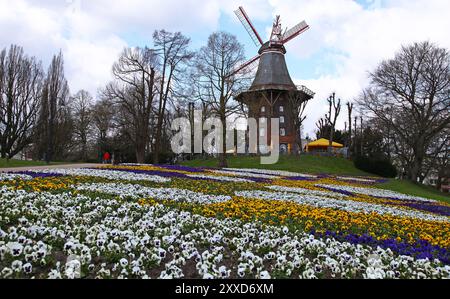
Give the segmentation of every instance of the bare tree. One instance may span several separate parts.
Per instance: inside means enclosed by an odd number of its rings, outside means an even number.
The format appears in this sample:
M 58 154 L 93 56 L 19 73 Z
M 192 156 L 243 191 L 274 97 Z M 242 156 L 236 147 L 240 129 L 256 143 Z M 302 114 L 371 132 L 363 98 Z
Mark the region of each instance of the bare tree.
M 74 122 L 74 133 L 75 141 L 79 149 L 79 158 L 84 161 L 87 161 L 88 157 L 88 142 L 90 138 L 92 130 L 93 115 L 92 112 L 93 99 L 89 92 L 84 90 L 80 90 L 72 99 L 71 103 Z
M 23 48 L 15 45 L 12 45 L 7 53 L 6 49 L 0 52 L 0 153 L 2 158 L 12 158 L 33 142 L 33 134 L 42 89 L 43 73 L 41 65 L 35 58 L 30 58 L 24 55 Z
M 341 99 L 336 100 L 336 96 L 334 92 L 327 100 L 329 105 L 329 111 L 325 118 L 326 118 L 327 122 L 330 127 L 330 133 L 328 151 L 331 155 L 332 151 L 332 145 L 335 131 L 336 123 L 341 111 Z
M 450 54 L 446 49 L 440 48 L 429 42 L 423 42 L 402 47 L 401 51 L 394 58 L 381 63 L 374 73 L 370 73 L 371 85 L 363 93 L 358 102 L 362 109 L 370 113 L 381 121 L 384 126 L 389 126 L 395 134 L 396 143 L 396 149 L 401 151 L 396 153 L 406 169 L 408 177 L 412 182 L 417 182 L 420 175 L 427 150 L 434 138 L 450 124 Z
M 435 177 L 437 182 L 436 185 L 437 189 L 441 189 L 443 182 L 449 179 L 450 175 L 450 128 L 445 129 L 432 141 L 427 153 L 424 162 L 424 166 L 421 174 L 419 179 L 422 183 L 425 178 L 430 177 Z
M 223 125 L 226 126 L 228 117 L 240 111 L 241 104 L 234 101 L 233 97 L 241 87 L 245 79 L 235 76 L 229 76 L 237 65 L 244 60 L 244 49 L 235 36 L 224 32 L 219 32 L 211 35 L 206 46 L 200 49 L 195 58 L 195 68 L 194 83 L 196 87 L 196 95 L 210 110 L 214 114 L 219 117 Z M 226 130 L 224 127 L 223 134 L 223 142 L 219 162 L 219 167 L 226 167 L 228 163 L 226 157 Z
M 349 124 L 348 122 L 349 127 L 348 132 L 348 144 L 347 144 L 349 151 L 349 156 L 353 155 L 352 154 L 352 133 L 352 114 L 354 106 L 354 104 L 349 102 L 347 102 L 348 114 Z
M 113 129 L 114 121 L 115 107 L 113 102 L 107 99 L 102 99 L 94 105 L 91 112 L 92 116 L 93 125 L 95 129 L 95 133 L 97 140 L 98 152 L 100 157 L 107 149 L 108 139 L 108 133 Z
M 72 143 L 72 119 L 70 114 L 69 99 L 69 92 L 68 83 L 65 77 L 64 70 L 64 60 L 61 52 L 54 56 L 48 71 L 42 92 L 38 124 L 35 145 L 39 160 L 43 156 L 46 162 L 50 163 L 54 158 L 63 159 L 66 155 Z
M 290 117 L 293 121 L 294 128 L 295 132 L 295 141 L 296 148 L 294 151 L 295 154 L 300 154 L 303 148 L 301 136 L 301 129 L 303 124 L 307 117 L 304 113 L 307 106 L 309 100 L 304 100 L 303 96 L 296 93 L 288 95 L 287 99 L 289 104 L 290 109 L 287 111 L 290 115 Z
M 179 79 L 178 75 L 188 61 L 193 57 L 193 53 L 188 50 L 190 39 L 184 36 L 180 32 L 174 33 L 168 32 L 164 30 L 160 30 L 155 32 L 153 36 L 155 45 L 156 54 L 158 55 L 160 63 L 159 100 L 157 111 L 157 123 L 155 135 L 155 140 L 153 160 L 154 163 L 159 163 L 159 155 L 162 150 L 163 125 L 166 114 L 168 100 L 173 92 L 173 86 Z
M 316 133 L 316 137 L 318 138 L 322 138 L 324 136 L 329 135 L 329 127 L 327 119 L 321 118 L 316 122 L 316 126 L 318 130 Z
M 145 159 L 147 146 L 150 134 L 150 122 L 156 91 L 155 87 L 156 79 L 156 62 L 157 56 L 153 50 L 146 48 L 126 48 L 122 53 L 119 59 L 113 66 L 113 74 L 115 78 L 114 82 L 109 83 L 102 93 L 103 98 L 113 100 L 120 107 L 122 119 L 121 125 L 127 128 L 129 136 L 134 145 L 136 153 L 136 158 L 138 163 L 144 163 Z

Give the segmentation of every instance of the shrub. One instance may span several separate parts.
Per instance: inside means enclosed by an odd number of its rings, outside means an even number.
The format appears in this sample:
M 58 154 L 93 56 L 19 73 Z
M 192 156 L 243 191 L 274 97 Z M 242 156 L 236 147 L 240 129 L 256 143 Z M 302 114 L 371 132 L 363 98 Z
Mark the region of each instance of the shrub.
M 163 152 L 159 154 L 159 163 L 157 164 L 172 164 L 173 161 L 176 156 L 174 153 L 170 152 Z M 151 154 L 148 154 L 145 160 L 145 163 L 149 164 L 153 164 L 154 163 L 153 158 L 153 153 L 149 153 Z
M 395 178 L 397 175 L 397 170 L 395 166 L 391 162 L 389 159 L 377 158 L 379 159 L 373 158 L 363 157 L 359 156 L 354 159 L 354 163 L 355 167 L 361 170 L 387 178 Z

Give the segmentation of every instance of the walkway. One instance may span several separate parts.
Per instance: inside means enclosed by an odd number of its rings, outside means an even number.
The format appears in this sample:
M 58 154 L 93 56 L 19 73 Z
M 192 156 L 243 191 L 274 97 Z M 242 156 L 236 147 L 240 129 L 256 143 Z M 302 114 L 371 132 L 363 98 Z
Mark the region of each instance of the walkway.
M 20 167 L 10 168 L 0 168 L 0 172 L 16 172 L 33 170 L 54 169 L 63 169 L 84 168 L 91 168 L 101 166 L 101 164 L 71 164 L 63 165 L 65 164 L 61 165 L 57 165 L 37 166 Z

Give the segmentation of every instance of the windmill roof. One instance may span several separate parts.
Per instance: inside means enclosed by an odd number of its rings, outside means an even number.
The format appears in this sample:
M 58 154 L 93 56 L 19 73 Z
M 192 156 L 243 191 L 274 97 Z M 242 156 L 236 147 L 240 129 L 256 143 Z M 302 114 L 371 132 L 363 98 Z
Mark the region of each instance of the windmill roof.
M 256 75 L 250 90 L 278 89 L 283 90 L 296 90 L 296 87 L 290 76 L 286 63 L 284 54 L 276 49 L 275 51 L 262 53 Z

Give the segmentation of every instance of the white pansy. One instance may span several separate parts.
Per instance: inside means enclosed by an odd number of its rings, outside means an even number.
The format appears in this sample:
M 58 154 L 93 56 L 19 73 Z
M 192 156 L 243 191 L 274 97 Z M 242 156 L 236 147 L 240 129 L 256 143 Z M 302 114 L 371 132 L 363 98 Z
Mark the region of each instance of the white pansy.
M 225 175 L 239 177 L 257 178 L 264 179 L 278 179 L 279 177 L 280 176 L 272 175 L 262 174 L 247 172 L 236 171 L 226 170 L 207 170 L 209 171 L 216 174 L 220 174 Z
M 228 182 L 242 182 L 253 183 L 253 181 L 241 178 L 230 177 L 224 176 L 214 176 L 210 175 L 194 174 L 188 174 L 187 176 L 191 178 L 203 179 L 207 179 L 223 181 Z
M 259 278 L 264 280 L 271 279 L 271 277 L 268 271 L 262 271 L 259 276 Z
M 393 198 L 404 200 L 420 201 L 427 202 L 437 202 L 433 200 L 420 197 L 408 195 L 389 190 L 373 188 L 369 188 L 349 186 L 336 185 L 318 184 L 317 187 L 332 189 L 344 191 L 359 194 L 367 195 L 376 197 Z
M 109 179 L 114 180 L 137 181 L 149 181 L 159 183 L 164 183 L 172 181 L 168 178 L 155 175 L 136 173 L 125 171 L 114 170 L 82 169 L 48 169 L 44 170 L 36 170 L 35 173 L 54 174 L 73 176 L 79 176 L 96 177 Z
M 254 169 L 246 168 L 239 169 L 235 168 L 224 168 L 224 170 L 237 172 L 250 173 L 256 173 L 266 175 L 280 176 L 287 177 L 301 177 L 316 178 L 319 176 L 315 175 L 307 174 L 291 172 L 287 171 L 277 170 Z
M 4 173 L 0 172 L 0 181 L 6 181 L 19 180 L 17 179 L 24 180 L 32 180 L 33 178 L 32 176 L 23 174 L 9 173 Z
M 3 268 L 0 273 L 0 278 L 19 276 L 24 279 L 30 276 L 27 272 L 32 271 L 36 278 L 79 278 L 81 269 L 88 269 L 89 273 L 82 273 L 90 278 L 184 278 L 232 278 L 243 277 L 263 279 L 285 277 L 320 278 L 321 273 L 328 273 L 333 277 L 398 278 L 450 278 L 450 266 L 445 266 L 438 260 L 419 260 L 406 256 L 398 256 L 388 249 L 352 244 L 331 238 L 317 238 L 309 234 L 256 222 L 246 223 L 238 220 L 209 218 L 161 205 L 143 207 L 135 202 L 124 202 L 113 199 L 67 193 L 52 194 L 48 192 L 24 192 L 0 187 L 0 217 L 8 216 L 17 219 L 26 214 L 27 221 L 13 222 L 0 237 L 0 247 L 5 257 L 0 263 Z M 65 246 L 82 259 L 63 262 L 58 262 Z M 42 250 L 46 253 L 35 260 L 24 262 L 25 254 L 37 254 Z M 21 239 L 25 244 L 11 241 L 11 234 L 16 240 Z M 42 266 L 41 261 L 46 263 L 53 268 Z M 157 269 L 164 269 L 159 273 L 155 273 Z M 222 266 L 225 260 L 228 267 Z M 92 255 L 90 259 L 83 258 Z
M 281 192 L 287 192 L 300 194 L 305 195 L 311 195 L 328 197 L 339 198 L 344 198 L 349 196 L 336 192 L 315 190 L 313 190 L 302 188 L 290 187 L 278 186 L 274 185 L 272 186 L 266 186 L 266 188 L 276 191 Z
M 169 188 L 153 188 L 130 184 L 120 184 L 108 183 L 102 184 L 82 184 L 72 187 L 77 190 L 84 191 L 90 191 L 116 195 L 120 196 L 122 198 L 126 198 L 128 197 L 137 199 L 142 198 L 149 198 L 161 200 L 167 200 L 181 202 L 197 203 L 204 204 L 225 202 L 231 200 L 231 196 L 217 195 L 208 195 L 183 189 Z
M 353 181 L 367 183 L 376 183 L 376 180 L 372 179 L 368 179 L 355 177 L 349 177 L 337 176 L 336 178 L 340 180 L 349 181 Z

